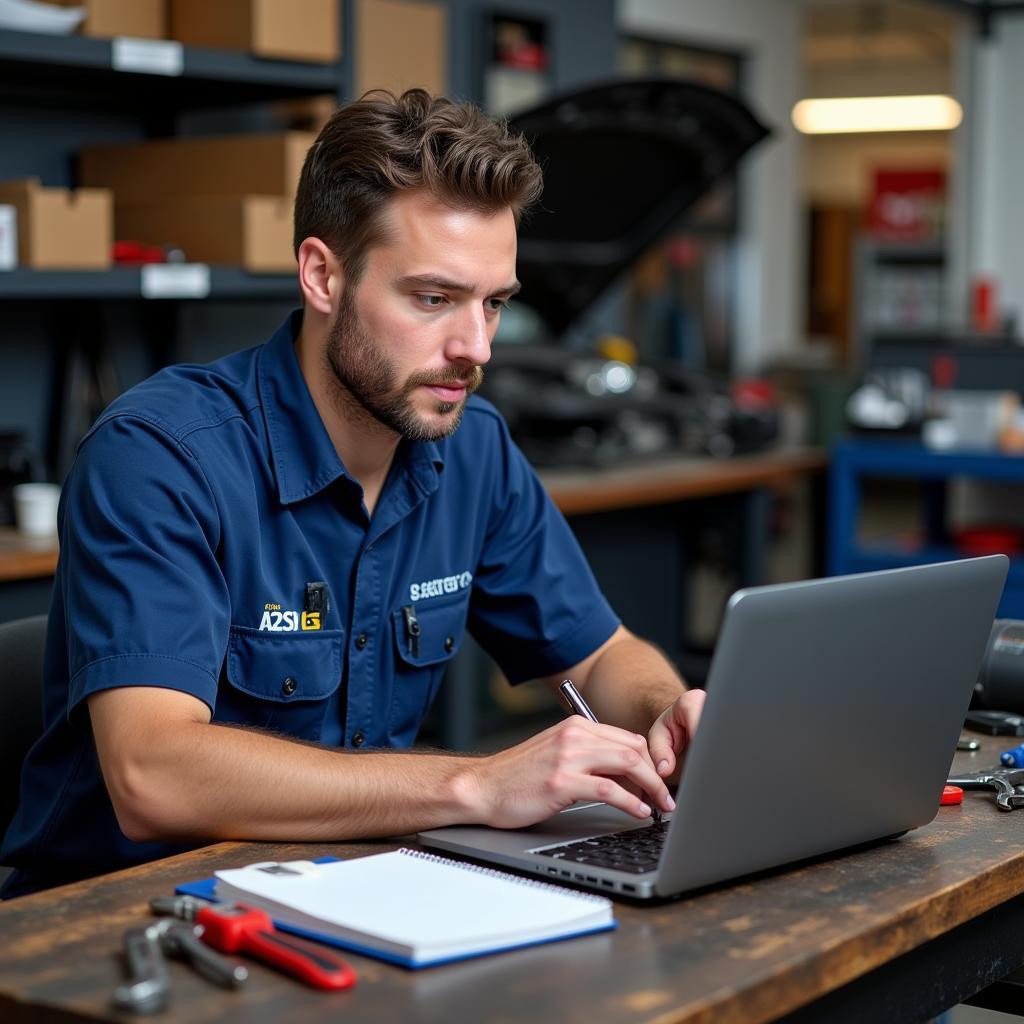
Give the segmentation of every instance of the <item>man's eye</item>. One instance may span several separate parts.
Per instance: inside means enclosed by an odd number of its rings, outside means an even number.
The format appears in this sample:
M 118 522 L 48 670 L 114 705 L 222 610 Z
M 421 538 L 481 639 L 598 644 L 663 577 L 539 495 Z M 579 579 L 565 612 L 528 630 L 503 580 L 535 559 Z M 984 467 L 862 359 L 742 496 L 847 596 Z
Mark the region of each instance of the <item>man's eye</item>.
M 443 296 L 437 295 L 418 295 L 417 297 L 419 302 L 423 305 L 429 308 L 437 308 L 441 306 L 445 300 Z
M 489 305 L 491 310 L 496 312 L 509 307 L 509 300 L 503 299 L 493 298 L 488 300 Z

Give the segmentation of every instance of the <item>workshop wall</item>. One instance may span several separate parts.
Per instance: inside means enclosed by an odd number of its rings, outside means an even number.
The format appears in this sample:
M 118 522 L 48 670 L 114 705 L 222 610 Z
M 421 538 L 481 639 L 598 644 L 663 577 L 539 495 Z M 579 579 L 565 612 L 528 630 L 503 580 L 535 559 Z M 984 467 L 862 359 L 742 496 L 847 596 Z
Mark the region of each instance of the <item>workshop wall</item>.
M 774 134 L 739 167 L 742 216 L 738 274 L 738 319 L 733 363 L 739 371 L 759 369 L 774 357 L 795 351 L 801 338 L 801 290 L 805 275 L 804 229 L 795 182 L 799 179 L 801 139 L 790 122 L 790 112 L 801 92 L 800 3 L 782 0 L 620 0 L 617 13 L 619 30 L 642 36 L 683 40 L 691 44 L 741 52 L 745 58 L 743 94 Z

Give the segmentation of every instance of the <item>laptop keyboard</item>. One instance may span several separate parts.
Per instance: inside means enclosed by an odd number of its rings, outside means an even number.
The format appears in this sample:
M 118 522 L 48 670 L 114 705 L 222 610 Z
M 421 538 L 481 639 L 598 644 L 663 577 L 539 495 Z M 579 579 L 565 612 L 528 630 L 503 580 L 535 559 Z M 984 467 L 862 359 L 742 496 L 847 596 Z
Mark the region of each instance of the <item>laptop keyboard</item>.
M 532 851 L 536 854 L 567 862 L 612 869 L 635 874 L 642 874 L 653 870 L 657 867 L 669 825 L 667 820 L 643 827 L 591 838 Z

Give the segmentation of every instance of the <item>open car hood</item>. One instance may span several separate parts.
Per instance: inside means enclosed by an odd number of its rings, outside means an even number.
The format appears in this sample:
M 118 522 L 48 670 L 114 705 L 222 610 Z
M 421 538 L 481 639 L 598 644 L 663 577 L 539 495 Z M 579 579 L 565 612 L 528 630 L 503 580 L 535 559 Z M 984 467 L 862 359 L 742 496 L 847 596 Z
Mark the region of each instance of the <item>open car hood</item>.
M 544 171 L 544 191 L 539 206 L 519 228 L 518 274 L 523 286 L 521 300 L 536 311 L 555 335 L 561 334 L 631 262 L 674 225 L 680 214 L 733 168 L 742 156 L 770 132 L 736 96 L 693 83 L 667 79 L 619 81 L 566 95 L 509 119 L 513 129 L 524 133 Z

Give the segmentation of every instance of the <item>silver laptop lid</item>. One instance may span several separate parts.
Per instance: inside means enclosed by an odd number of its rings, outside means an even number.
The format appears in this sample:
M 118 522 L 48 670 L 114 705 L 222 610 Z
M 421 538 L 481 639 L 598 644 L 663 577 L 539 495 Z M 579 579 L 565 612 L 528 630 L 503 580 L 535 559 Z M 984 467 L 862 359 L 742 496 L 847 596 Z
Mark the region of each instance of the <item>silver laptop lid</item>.
M 1009 559 L 998 555 L 954 562 L 756 588 L 738 592 L 731 598 L 708 678 L 706 711 L 687 757 L 676 811 L 655 888 L 662 896 L 894 834 L 926 823 L 934 817 L 1005 580 Z

